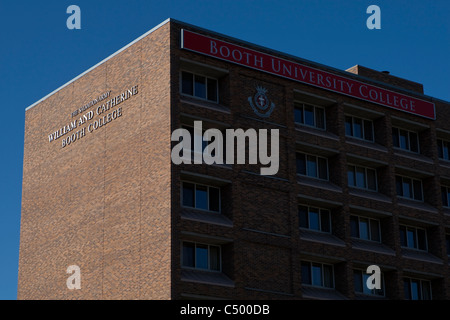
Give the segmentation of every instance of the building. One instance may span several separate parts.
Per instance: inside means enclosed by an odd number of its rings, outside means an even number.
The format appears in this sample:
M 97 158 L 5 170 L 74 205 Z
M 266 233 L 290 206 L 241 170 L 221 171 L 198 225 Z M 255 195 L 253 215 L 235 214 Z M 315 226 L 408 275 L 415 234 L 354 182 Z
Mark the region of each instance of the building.
M 26 109 L 22 210 L 18 299 L 416 299 L 450 299 L 450 206 L 449 103 L 426 95 L 421 84 L 359 66 L 342 71 L 169 19 L 116 53 Z M 279 171 L 274 175 L 261 175 L 259 164 L 173 164 L 171 133 L 177 128 L 192 128 L 194 121 L 202 121 L 203 129 L 279 129 Z M 369 265 L 378 265 L 381 271 L 381 290 L 369 290 L 365 284 Z M 68 290 L 66 269 L 72 265 L 80 266 L 81 290 Z

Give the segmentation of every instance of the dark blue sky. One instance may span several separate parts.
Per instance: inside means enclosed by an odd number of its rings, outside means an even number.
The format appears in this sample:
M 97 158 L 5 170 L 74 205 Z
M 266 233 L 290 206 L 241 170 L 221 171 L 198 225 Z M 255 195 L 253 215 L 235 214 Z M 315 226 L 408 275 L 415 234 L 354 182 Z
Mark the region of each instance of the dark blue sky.
M 415 0 L 352 0 L 317 0 L 271 1 L 229 0 L 225 1 L 207 0 L 176 1 L 130 0 L 73 0 L 13 1 L 1 0 L 0 5 L 0 120 L 0 257 L 0 299 L 16 299 L 19 244 L 25 108 L 48 94 L 113 53 L 169 17 L 340 69 L 346 69 L 356 64 L 379 70 L 389 70 L 391 74 L 424 84 L 425 94 L 450 101 L 450 82 L 447 77 L 450 73 L 450 0 L 421 1 Z M 381 8 L 381 30 L 368 30 L 366 26 L 366 8 L 373 3 Z M 68 30 L 66 26 L 66 9 L 73 3 L 81 8 L 81 30 Z

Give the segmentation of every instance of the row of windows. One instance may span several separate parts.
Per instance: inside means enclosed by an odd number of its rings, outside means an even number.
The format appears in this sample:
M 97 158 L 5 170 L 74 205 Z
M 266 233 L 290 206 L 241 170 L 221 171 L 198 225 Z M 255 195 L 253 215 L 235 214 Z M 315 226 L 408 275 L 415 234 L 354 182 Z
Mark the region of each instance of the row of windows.
M 324 209 L 300 205 L 298 208 L 299 226 L 300 228 L 323 232 L 327 233 L 331 233 L 331 217 L 329 209 Z M 351 237 L 370 241 L 381 242 L 381 224 L 379 219 L 350 215 L 350 225 Z M 402 225 L 400 227 L 400 242 L 402 247 L 403 247 L 427 251 L 427 242 L 426 229 Z M 450 255 L 450 236 L 447 236 L 448 251 Z
M 323 108 L 302 103 L 295 103 L 294 121 L 299 124 L 325 130 L 325 112 Z M 353 116 L 347 115 L 345 117 L 345 135 L 351 137 L 373 142 L 374 140 L 374 127 L 373 122 L 374 121 Z M 392 139 L 394 147 L 416 153 L 419 153 L 419 144 L 418 133 L 411 131 L 395 127 L 392 127 Z M 438 139 L 439 156 L 444 159 L 449 159 L 448 147 L 448 143 Z
M 324 157 L 298 152 L 296 155 L 296 166 L 297 174 L 313 178 L 324 180 L 329 180 L 329 172 L 328 159 Z M 351 164 L 347 168 L 348 186 L 373 191 L 378 191 L 377 176 L 377 170 L 375 169 Z M 419 201 L 423 201 L 423 189 L 421 180 L 403 176 L 396 175 L 396 191 L 398 196 L 401 197 Z M 442 187 L 442 204 L 446 207 L 450 207 L 450 187 Z M 190 131 L 191 135 L 194 135 L 193 127 L 187 126 L 182 127 Z M 208 141 L 203 141 L 202 150 L 208 145 Z M 194 150 L 194 138 L 191 141 L 191 149 Z M 201 208 L 194 204 L 193 207 Z M 203 209 L 208 210 L 205 205 Z
M 321 107 L 311 105 L 302 103 L 295 103 L 294 116 L 294 121 L 299 124 L 324 130 L 326 125 L 325 116 L 325 109 Z M 374 125 L 372 120 L 371 120 L 349 115 L 345 115 L 345 135 L 367 141 L 374 142 Z M 416 132 L 396 127 L 392 127 L 392 142 L 394 147 L 416 153 L 420 153 L 419 142 L 419 134 Z M 442 139 L 437 139 L 438 151 L 439 158 L 446 160 L 450 160 L 449 146 L 450 142 Z
M 329 180 L 328 171 L 328 159 L 323 157 L 302 153 L 297 153 L 296 157 L 297 163 L 297 174 L 304 176 L 325 180 Z M 353 165 L 347 165 L 347 177 L 349 186 L 368 190 L 377 191 L 377 176 L 376 169 Z M 397 175 L 395 179 L 397 195 L 404 198 L 415 199 L 413 200 L 423 201 L 422 182 L 421 180 L 401 176 Z M 443 203 L 444 206 L 449 206 L 450 192 L 448 192 L 450 188 L 445 188 Z
M 325 180 L 329 180 L 328 171 L 328 162 L 327 158 L 303 153 L 297 153 L 296 158 L 297 170 L 297 174 L 313 178 Z M 347 170 L 348 186 L 374 191 L 377 191 L 377 173 L 376 169 L 369 168 L 355 165 L 348 165 Z M 396 175 L 396 191 L 398 196 L 419 201 L 423 201 L 423 197 L 422 180 Z M 443 194 L 443 206 L 449 206 L 450 192 L 450 188 L 442 188 Z
M 182 207 L 193 208 L 210 212 L 217 213 L 221 213 L 221 197 L 220 188 L 191 182 L 182 182 Z M 332 233 L 332 220 L 330 210 L 326 209 L 302 205 L 298 205 L 298 211 L 299 227 L 301 228 L 328 233 Z M 350 215 L 350 225 L 351 237 L 370 241 L 381 242 L 381 224 L 379 219 L 365 217 L 354 215 Z M 401 225 L 399 230 L 401 247 L 428 251 L 426 230 L 422 228 Z M 450 235 L 446 235 L 447 253 L 450 255 Z
M 218 79 L 203 75 L 185 71 L 181 71 L 181 93 L 185 95 L 212 102 L 219 103 L 219 90 Z M 305 103 L 294 102 L 294 121 L 299 124 L 323 130 L 326 130 L 326 115 L 325 108 Z M 374 140 L 374 125 L 372 120 L 362 118 L 350 115 L 345 115 L 345 135 L 351 137 L 373 142 Z M 392 142 L 394 147 L 416 153 L 420 153 L 419 142 L 419 134 L 420 133 L 396 127 L 392 127 Z M 442 139 L 437 140 L 439 158 L 446 160 L 450 160 L 449 146 L 450 142 Z
M 182 251 L 181 260 L 183 268 L 201 270 L 203 271 L 222 272 L 222 259 L 221 246 L 187 241 L 182 241 Z M 306 261 L 301 261 L 301 270 L 302 284 L 307 285 L 332 289 L 335 288 L 335 278 L 333 265 L 329 264 Z M 413 300 L 427 300 L 431 299 L 431 285 L 430 281 L 418 279 L 404 278 L 404 282 L 405 298 Z M 362 270 L 355 269 L 353 273 L 354 292 L 369 295 L 385 296 L 384 274 L 381 274 L 381 289 L 369 289 L 366 283 L 370 275 Z
M 405 298 L 409 300 L 432 300 L 432 295 L 431 282 L 427 280 L 414 279 L 410 278 L 404 278 L 404 288 Z
M 188 207 L 192 207 L 212 211 L 220 211 L 219 196 L 219 191 L 217 188 L 210 190 L 205 187 L 199 186 L 198 188 L 193 185 L 187 185 L 183 190 L 183 204 Z M 302 153 L 296 153 L 296 160 L 297 174 L 313 178 L 324 180 L 329 180 L 328 159 L 323 157 Z M 377 173 L 376 169 L 369 168 L 355 165 L 348 165 L 347 172 L 348 186 L 373 191 L 377 191 Z M 395 175 L 396 188 L 396 192 L 399 197 L 420 201 L 424 201 L 423 194 L 423 189 L 421 180 L 403 176 Z M 442 204 L 446 207 L 450 207 L 450 187 L 441 187 L 442 195 Z
M 427 280 L 418 279 L 410 278 L 403 278 L 403 284 L 405 299 L 410 300 L 432 300 L 431 289 L 431 281 Z M 355 292 L 362 293 L 368 295 L 385 296 L 385 284 L 383 274 L 381 274 L 381 289 L 369 289 L 366 284 L 368 278 L 371 276 L 362 270 L 353 270 L 353 283 Z
M 324 157 L 304 153 L 296 152 L 296 168 L 297 174 L 313 178 L 324 180 L 329 180 L 329 172 L 328 159 Z M 376 169 L 351 164 L 347 166 L 347 180 L 350 187 L 374 191 L 378 191 L 377 174 Z M 399 197 L 420 201 L 424 201 L 422 180 L 404 176 L 396 175 L 395 178 L 396 188 L 396 192 Z M 441 186 L 442 196 L 442 205 L 445 207 L 450 207 L 450 187 Z M 209 210 L 205 204 L 201 203 L 198 205 L 186 205 Z M 193 134 L 193 128 L 188 126 L 182 126 L 187 129 Z M 202 149 L 206 148 L 208 142 L 203 142 Z M 196 197 L 192 195 L 190 200 L 194 203 Z M 191 149 L 194 150 L 193 139 Z M 210 209 L 214 211 L 218 210 Z
M 297 174 L 313 178 L 317 178 L 323 180 L 328 180 L 328 163 L 327 158 L 301 153 L 297 153 Z M 348 165 L 347 170 L 348 185 L 352 187 L 374 191 L 378 190 L 377 181 L 377 173 L 376 169 L 369 168 L 355 165 Z M 395 176 L 396 188 L 396 192 L 399 197 L 420 201 L 424 201 L 423 192 L 423 188 L 421 180 L 404 176 L 397 175 Z M 442 204 L 445 207 L 450 207 L 450 187 L 441 186 Z

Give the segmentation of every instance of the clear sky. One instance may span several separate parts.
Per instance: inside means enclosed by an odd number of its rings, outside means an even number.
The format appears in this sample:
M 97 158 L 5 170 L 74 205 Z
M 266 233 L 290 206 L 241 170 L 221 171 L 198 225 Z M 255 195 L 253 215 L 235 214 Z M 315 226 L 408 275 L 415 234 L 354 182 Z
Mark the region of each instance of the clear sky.
M 339 0 L 272 0 L 228 0 L 224 1 L 212 0 L 157 0 L 62 0 L 22 1 L 1 0 L 0 5 L 0 186 L 0 299 L 16 299 L 17 287 L 22 181 L 24 125 L 25 108 L 40 99 L 124 46 L 169 17 L 221 33 L 340 69 L 345 69 L 358 64 L 381 71 L 388 70 L 394 75 L 422 83 L 427 95 L 450 101 L 450 31 L 450 1 L 446 0 Z M 74 4 L 81 8 L 81 30 L 70 30 L 66 28 L 67 7 Z M 366 26 L 367 15 L 366 10 L 369 5 L 378 5 L 381 10 L 381 30 L 369 30 Z

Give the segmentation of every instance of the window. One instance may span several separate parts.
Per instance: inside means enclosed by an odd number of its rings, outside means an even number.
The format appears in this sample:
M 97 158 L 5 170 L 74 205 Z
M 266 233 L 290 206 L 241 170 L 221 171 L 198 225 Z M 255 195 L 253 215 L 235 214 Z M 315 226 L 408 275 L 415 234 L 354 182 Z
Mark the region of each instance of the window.
M 209 186 L 198 184 L 186 182 L 182 182 L 182 200 L 183 206 L 195 208 L 210 211 L 216 212 L 220 212 L 220 189 L 216 187 Z
M 203 160 L 203 155 L 207 146 L 215 141 L 215 138 L 210 141 L 207 140 L 205 136 L 205 140 L 204 138 L 205 131 L 209 129 L 203 129 L 201 135 L 195 131 L 193 126 L 189 125 L 182 125 L 182 128 L 187 130 L 189 132 L 191 139 L 190 143 L 191 143 L 190 147 L 191 153 L 191 160 L 195 160 L 195 154 L 197 151 L 195 149 L 194 144 L 197 139 L 201 141 L 201 151 L 197 152 L 203 154 L 202 155 Z M 226 135 L 224 131 L 221 131 L 223 139 L 222 140 L 222 148 L 213 148 L 210 153 L 212 157 L 216 156 L 216 152 L 220 152 L 217 155 L 221 155 L 222 162 L 226 162 Z
M 328 180 L 328 167 L 327 160 L 328 159 L 312 155 L 309 155 L 301 153 L 297 153 L 296 157 L 297 165 L 297 174 L 304 175 L 310 177 L 317 178 L 325 180 Z
M 359 166 L 349 165 L 348 168 L 348 186 L 355 187 L 375 191 L 377 190 L 376 170 Z
M 332 265 L 301 261 L 301 268 L 302 284 L 315 286 L 329 288 L 334 288 L 334 282 L 333 267 Z
M 441 187 L 442 205 L 445 207 L 450 207 L 450 188 L 448 187 L 443 186 Z
M 450 256 L 450 234 L 446 234 L 446 247 L 447 255 Z
M 449 151 L 449 142 L 441 139 L 437 139 L 438 153 L 439 158 L 442 159 L 446 160 L 450 160 Z
M 221 271 L 221 250 L 220 246 L 209 245 L 191 242 L 182 242 L 182 267 L 206 270 L 213 271 Z
M 410 300 L 432 300 L 431 281 L 408 278 L 404 278 L 404 287 L 405 299 Z
M 199 98 L 210 101 L 214 102 L 218 102 L 218 83 L 217 79 L 195 74 L 189 72 L 183 71 L 181 75 L 181 93 Z
M 422 181 L 420 180 L 396 175 L 396 189 L 397 195 L 401 197 L 419 201 L 423 201 L 423 196 Z
M 345 116 L 345 132 L 346 136 L 349 136 L 369 141 L 373 141 L 374 139 L 373 122 L 370 120 L 363 119 L 351 116 Z
M 331 231 L 330 211 L 325 209 L 321 209 L 312 207 L 302 206 L 298 206 L 299 223 L 299 227 L 302 228 L 308 229 L 330 233 Z
M 393 145 L 395 148 L 399 148 L 405 150 L 417 153 L 419 153 L 419 147 L 418 134 L 415 132 L 405 130 L 393 127 L 392 130 Z
M 325 112 L 324 108 L 319 107 L 307 104 L 299 103 L 294 103 L 294 122 L 304 125 L 321 129 L 325 129 Z
M 401 246 L 403 247 L 427 251 L 427 243 L 426 230 L 424 229 L 401 225 L 400 228 L 400 236 Z
M 375 219 L 363 217 L 351 215 L 350 217 L 351 237 L 367 240 L 381 242 L 380 220 Z
M 353 274 L 354 276 L 354 288 L 355 292 L 370 295 L 383 296 L 385 295 L 384 290 L 384 278 L 382 273 L 381 275 L 381 289 L 369 289 L 367 285 L 367 280 L 371 275 L 362 270 L 354 270 Z
M 205 130 L 204 129 L 200 136 L 197 134 L 195 134 L 195 131 L 193 126 L 182 125 L 182 128 L 188 130 L 190 134 L 191 138 L 191 151 L 195 151 L 194 145 L 194 141 L 197 139 L 201 139 L 202 143 L 202 148 L 201 152 L 203 152 L 206 147 L 208 146 L 209 142 L 210 141 L 203 140 L 203 135 Z

